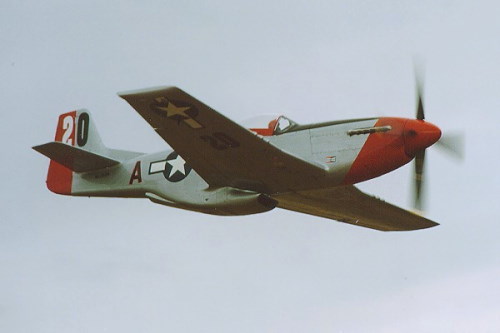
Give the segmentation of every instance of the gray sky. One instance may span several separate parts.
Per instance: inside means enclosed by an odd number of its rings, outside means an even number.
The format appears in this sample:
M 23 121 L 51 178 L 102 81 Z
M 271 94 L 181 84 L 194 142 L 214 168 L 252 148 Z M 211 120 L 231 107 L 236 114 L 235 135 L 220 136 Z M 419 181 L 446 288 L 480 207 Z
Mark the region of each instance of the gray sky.
M 0 96 L 2 101 L 0 138 L 2 143 L 0 233 L 0 332 L 393 332 L 410 331 L 497 332 L 500 328 L 500 253 L 498 124 L 500 120 L 500 27 L 498 2 L 494 1 L 192 1 L 2 1 L 0 5 Z M 91 111 L 104 141 L 109 147 L 148 152 L 166 149 L 166 145 L 132 108 L 114 94 L 118 91 L 161 85 L 177 85 L 233 119 L 239 120 L 263 113 L 283 113 L 300 123 L 379 115 L 413 117 L 415 112 L 413 57 L 424 59 L 426 72 L 425 101 L 427 119 L 446 131 L 463 130 L 466 134 L 467 159 L 462 164 L 431 147 L 427 160 L 427 215 L 442 226 L 422 231 L 403 233 L 383 233 L 281 210 L 255 216 L 222 218 L 157 206 L 147 200 L 56 197 L 44 187 L 48 160 L 29 148 L 53 139 L 58 114 L 84 106 Z M 409 209 L 411 164 L 390 174 L 360 185 L 361 189 Z

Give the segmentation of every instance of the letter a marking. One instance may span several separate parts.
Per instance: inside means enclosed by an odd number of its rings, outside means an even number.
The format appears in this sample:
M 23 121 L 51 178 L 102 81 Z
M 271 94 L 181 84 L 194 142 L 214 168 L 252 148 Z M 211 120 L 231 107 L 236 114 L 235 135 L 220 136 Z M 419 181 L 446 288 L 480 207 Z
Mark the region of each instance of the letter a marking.
M 131 186 L 136 179 L 140 184 L 142 182 L 141 169 L 141 161 L 137 161 L 131 175 L 129 183 Z

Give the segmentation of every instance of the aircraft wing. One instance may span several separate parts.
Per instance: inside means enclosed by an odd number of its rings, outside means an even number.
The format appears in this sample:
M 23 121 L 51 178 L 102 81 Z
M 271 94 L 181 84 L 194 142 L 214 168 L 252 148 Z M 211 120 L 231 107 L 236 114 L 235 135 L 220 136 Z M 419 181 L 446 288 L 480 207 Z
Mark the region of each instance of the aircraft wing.
M 285 209 L 304 213 L 336 220 L 338 221 L 383 231 L 406 231 L 422 229 L 439 225 L 430 220 L 385 202 L 375 197 L 366 194 L 353 186 L 344 186 L 327 189 L 293 192 L 271 196 L 278 201 L 278 207 Z
M 309 188 L 321 185 L 327 173 L 320 167 L 286 153 L 261 138 L 249 130 L 242 127 L 176 87 L 160 87 L 141 90 L 119 93 L 155 130 L 210 186 L 229 186 L 266 193 L 272 193 Z

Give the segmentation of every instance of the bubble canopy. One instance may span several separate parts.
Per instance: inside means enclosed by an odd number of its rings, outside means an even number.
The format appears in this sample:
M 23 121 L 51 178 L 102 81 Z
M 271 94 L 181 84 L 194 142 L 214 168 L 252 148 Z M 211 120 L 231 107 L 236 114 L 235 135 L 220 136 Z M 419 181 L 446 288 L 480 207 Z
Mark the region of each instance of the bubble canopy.
M 272 114 L 268 114 L 266 115 L 261 115 L 249 118 L 242 121 L 241 125 L 247 128 L 256 133 L 264 136 L 268 136 L 281 134 L 286 132 L 295 126 L 297 126 L 297 123 L 286 117 L 282 115 Z

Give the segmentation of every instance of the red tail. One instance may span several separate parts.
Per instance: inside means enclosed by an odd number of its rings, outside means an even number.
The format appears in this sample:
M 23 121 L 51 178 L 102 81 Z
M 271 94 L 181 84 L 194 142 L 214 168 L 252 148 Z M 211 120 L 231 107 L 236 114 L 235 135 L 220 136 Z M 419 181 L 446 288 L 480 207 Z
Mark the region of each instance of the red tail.
M 50 162 L 47 178 L 47 186 L 49 190 L 55 193 L 68 195 L 71 194 L 73 173 L 71 170 L 60 164 L 52 160 Z M 76 129 L 75 126 L 76 111 L 71 111 L 73 112 L 66 113 L 59 116 L 55 137 L 55 141 L 64 143 L 69 145 L 74 146 Z

